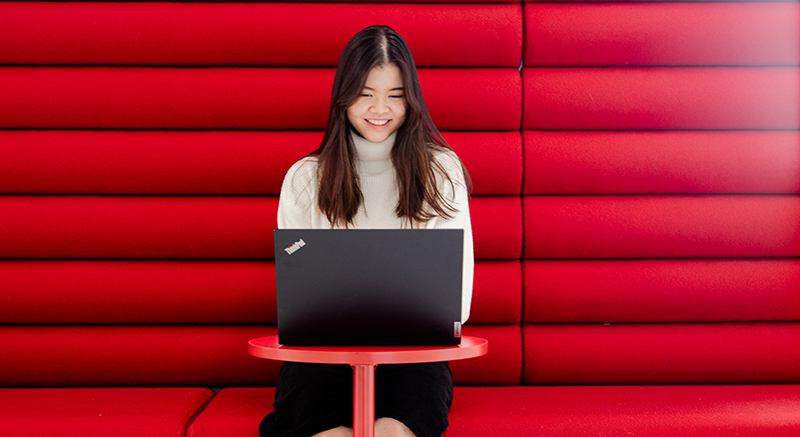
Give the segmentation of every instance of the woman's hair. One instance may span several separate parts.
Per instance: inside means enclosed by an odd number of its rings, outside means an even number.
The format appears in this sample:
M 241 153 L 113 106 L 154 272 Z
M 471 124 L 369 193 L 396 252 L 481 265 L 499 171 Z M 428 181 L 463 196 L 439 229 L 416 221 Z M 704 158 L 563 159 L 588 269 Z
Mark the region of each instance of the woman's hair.
M 437 175 L 449 183 L 453 183 L 444 168 L 434 157 L 437 153 L 452 150 L 433 123 L 422 94 L 414 61 L 407 44 L 397 32 L 386 26 L 370 26 L 357 33 L 347 44 L 341 56 L 334 79 L 328 125 L 322 144 L 311 156 L 317 156 L 319 185 L 318 206 L 332 224 L 347 226 L 351 224 L 363 200 L 354 163 L 356 156 L 355 148 L 350 131 L 354 129 L 348 119 L 347 110 L 358 99 L 373 68 L 395 64 L 401 71 L 407 108 L 405 121 L 398 129 L 391 157 L 397 175 L 399 198 L 395 211 L 398 217 L 414 222 L 425 222 L 436 216 L 451 218 L 456 209 L 445 199 L 437 185 Z M 462 164 L 467 190 L 471 189 L 470 177 Z

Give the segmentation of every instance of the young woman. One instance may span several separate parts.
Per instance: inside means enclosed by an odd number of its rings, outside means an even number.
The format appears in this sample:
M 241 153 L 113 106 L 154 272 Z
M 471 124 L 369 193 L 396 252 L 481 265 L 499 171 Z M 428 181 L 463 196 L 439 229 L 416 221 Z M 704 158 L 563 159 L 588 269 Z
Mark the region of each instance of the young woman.
M 328 125 L 321 147 L 295 164 L 286 174 L 280 196 L 277 224 L 281 228 L 460 228 L 465 230 L 462 323 L 469 317 L 474 260 L 468 202 L 470 179 L 461 162 L 444 140 L 433 123 L 422 96 L 415 64 L 407 45 L 400 35 L 387 26 L 372 26 L 361 31 L 348 42 L 340 59 L 334 81 Z M 261 422 L 260 437 L 321 437 L 352 436 L 352 371 L 349 366 L 309 364 L 286 362 L 281 369 L 274 405 L 274 411 Z M 446 431 L 452 396 L 452 376 L 447 362 L 403 365 L 379 365 L 375 374 L 376 400 L 376 437 L 400 436 L 439 437 Z

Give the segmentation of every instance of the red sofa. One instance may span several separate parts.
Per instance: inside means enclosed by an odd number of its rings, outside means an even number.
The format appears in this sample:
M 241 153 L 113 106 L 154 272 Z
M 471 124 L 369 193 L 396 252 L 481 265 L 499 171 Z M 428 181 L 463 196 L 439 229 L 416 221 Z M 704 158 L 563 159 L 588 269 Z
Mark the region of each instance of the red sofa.
M 464 3 L 74 3 L 0 2 L 0 425 L 7 436 L 256 436 L 258 421 L 270 411 L 279 364 L 248 356 L 247 340 L 276 333 L 271 234 L 282 176 L 293 162 L 316 147 L 325 123 L 334 68 L 346 39 L 368 24 L 390 24 L 405 36 L 414 53 L 433 119 L 470 169 L 475 188 L 471 202 L 477 263 L 472 314 L 464 333 L 489 339 L 488 356 L 451 363 L 457 388 L 447 436 L 594 435 L 800 436 L 800 80 L 798 38 L 800 11 L 796 2 L 630 3 Z

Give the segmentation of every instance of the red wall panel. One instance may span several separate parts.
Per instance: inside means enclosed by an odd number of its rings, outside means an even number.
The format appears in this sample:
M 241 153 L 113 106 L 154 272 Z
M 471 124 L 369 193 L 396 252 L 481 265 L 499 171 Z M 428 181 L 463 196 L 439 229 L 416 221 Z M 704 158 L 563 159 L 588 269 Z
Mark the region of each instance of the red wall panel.
M 0 326 L 0 350 L 4 350 L 4 359 L 0 361 L 0 387 L 161 386 L 190 386 L 207 385 L 214 387 L 276 385 L 280 362 L 252 357 L 246 352 L 249 339 L 278 333 L 274 325 L 94 325 L 88 326 L 62 325 L 58 326 Z M 478 325 L 465 327 L 464 334 L 486 338 L 493 346 L 488 354 L 480 358 L 453 362 L 454 382 L 459 385 L 501 385 L 518 384 L 521 377 L 521 333 L 519 325 Z
M 134 129 L 265 130 L 323 130 L 327 122 L 334 69 L 324 68 L 216 68 L 74 67 L 0 67 L 0 128 Z M 521 79 L 517 68 L 491 68 L 487 69 L 420 69 L 419 77 L 433 120 L 441 130 L 518 130 L 521 116 Z M 475 102 L 480 102 L 482 111 L 475 111 Z
M 464 335 L 474 336 L 486 339 L 490 345 L 488 353 L 483 356 L 471 359 L 450 361 L 450 366 L 453 372 L 454 384 L 459 385 L 519 385 L 522 377 L 522 332 L 519 324 L 506 324 L 502 325 L 475 325 L 465 326 L 463 330 Z
M 800 134 L 796 131 L 722 131 L 702 132 L 698 131 L 638 132 L 561 132 L 525 131 L 523 135 L 525 147 L 525 166 L 524 193 L 529 194 L 540 194 L 719 193 L 800 193 Z
M 525 360 L 524 365 L 524 383 L 536 385 L 609 384 L 720 384 L 785 383 L 797 381 L 800 376 L 800 323 L 732 323 L 728 324 L 655 324 L 567 325 L 524 325 Z
M 175 65 L 322 66 L 335 67 L 347 41 L 362 28 L 378 23 L 390 25 L 406 39 L 419 66 L 518 67 L 522 48 L 522 13 L 520 5 L 373 4 L 223 3 L 110 3 L 2 2 L 0 8 L 0 62 L 7 65 Z
M 525 229 L 525 258 L 623 258 L 746 257 L 800 257 L 800 196 L 725 196 L 707 195 L 703 196 L 529 196 L 524 199 Z
M 754 67 L 687 68 L 532 68 L 523 70 L 525 105 L 523 129 L 556 130 L 649 130 L 704 129 L 800 129 L 800 69 L 789 67 Z
M 679 66 L 698 65 L 798 65 L 800 57 L 800 10 L 796 2 L 772 3 L 612 3 L 606 4 L 532 3 L 525 6 L 525 66 L 606 66 L 667 65 Z
M 241 259 L 268 259 L 273 257 L 272 230 L 276 228 L 278 197 L 212 196 L 20 196 L 0 196 L 0 228 L 7 230 L 0 234 L 0 258 L 60 258 Z M 522 228 L 521 205 L 518 197 L 473 197 L 470 206 L 473 227 L 475 255 L 479 259 L 518 259 L 522 245 Z
M 274 264 L 270 261 L 218 261 L 196 260 L 190 261 L 142 260 L 0 260 L 0 287 L 3 303 L 0 307 L 0 324 L 237 324 L 248 323 L 273 324 L 277 322 L 275 295 Z M 475 265 L 475 278 L 470 325 L 482 323 L 520 323 L 522 309 L 522 276 L 520 263 L 516 261 L 479 261 Z
M 469 324 L 492 323 L 519 323 L 522 319 L 522 266 L 518 260 L 500 261 L 477 260 L 475 266 L 472 303 Z
M 697 322 L 800 321 L 800 259 L 649 259 L 645 260 L 526 260 L 523 265 L 524 285 L 524 321 L 535 323 L 631 322 Z
M 193 132 L 181 131 L 118 131 L 0 130 L 0 193 L 85 194 L 279 194 L 284 175 L 293 163 L 318 147 L 322 140 L 322 132 L 270 132 L 224 131 Z M 473 180 L 473 194 L 520 194 L 522 179 L 522 141 L 519 132 L 447 132 L 443 135 L 463 160 Z M 487 156 L 486 149 L 493 152 Z
M 470 202 L 470 210 L 476 259 L 501 259 L 508 260 L 519 259 L 522 252 L 523 230 L 522 206 L 519 197 L 505 196 L 484 196 L 482 197 L 473 197 Z
M 523 152 L 522 137 L 518 131 L 511 132 L 443 132 L 442 135 L 463 161 L 472 179 L 473 185 L 473 195 L 519 195 L 522 189 L 523 169 Z
M 244 259 L 273 257 L 272 229 L 276 228 L 277 197 L 264 198 L 250 197 L 143 197 L 121 196 L 4 196 L 0 202 L 0 227 L 7 231 L 0 234 L 0 258 L 157 258 Z

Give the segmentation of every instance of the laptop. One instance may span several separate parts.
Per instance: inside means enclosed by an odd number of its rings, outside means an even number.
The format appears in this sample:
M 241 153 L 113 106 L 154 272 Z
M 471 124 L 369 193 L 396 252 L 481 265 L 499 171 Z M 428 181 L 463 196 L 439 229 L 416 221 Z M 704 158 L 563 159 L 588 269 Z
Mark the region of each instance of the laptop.
M 410 229 L 364 230 L 320 229 L 276 229 L 274 233 L 279 343 L 286 346 L 444 346 L 461 344 L 461 322 L 463 251 L 463 229 L 414 230 Z

